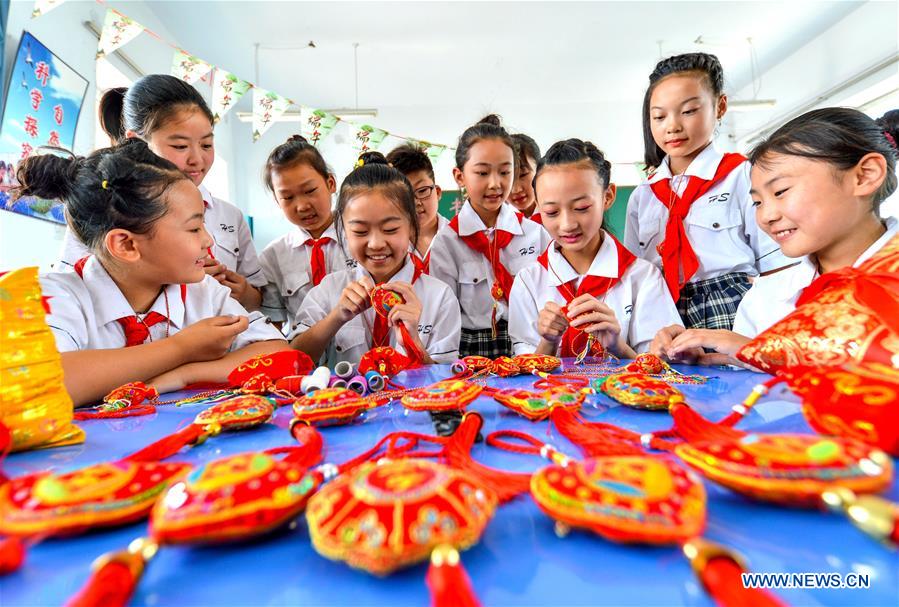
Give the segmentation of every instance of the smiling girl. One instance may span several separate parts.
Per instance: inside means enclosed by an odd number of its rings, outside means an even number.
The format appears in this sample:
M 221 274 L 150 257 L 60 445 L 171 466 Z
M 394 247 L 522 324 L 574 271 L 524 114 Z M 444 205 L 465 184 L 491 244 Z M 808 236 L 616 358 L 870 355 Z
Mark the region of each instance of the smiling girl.
M 104 129 L 115 143 L 133 137 L 144 140 L 153 152 L 175 164 L 200 190 L 205 210 L 204 223 L 213 240 L 204 262 L 205 272 L 230 289 L 233 297 L 249 310 L 258 309 L 261 301 L 261 288 L 267 282 L 258 260 L 249 227 L 240 209 L 215 197 L 202 184 L 215 159 L 212 112 L 199 92 L 186 82 L 169 75 L 153 74 L 139 79 L 129 89 L 120 88 L 108 90 L 100 101 L 100 119 Z M 70 270 L 76 262 L 90 251 L 69 229 L 64 240 L 60 263 L 56 269 Z
M 355 364 L 372 347 L 390 346 L 407 355 L 423 353 L 423 363 L 452 362 L 458 358 L 458 347 L 461 322 L 458 303 L 447 286 L 440 281 L 420 272 L 410 258 L 410 243 L 416 241 L 418 228 L 415 200 L 411 185 L 399 171 L 377 161 L 368 161 L 348 175 L 342 183 L 335 212 L 339 238 L 344 240 L 358 267 L 329 274 L 308 293 L 298 314 L 297 327 L 291 334 L 292 346 L 331 367 L 342 360 Z M 394 306 L 387 317 L 376 313 L 371 304 L 371 291 L 380 285 L 402 296 L 404 303 Z M 404 343 L 402 324 L 414 343 Z

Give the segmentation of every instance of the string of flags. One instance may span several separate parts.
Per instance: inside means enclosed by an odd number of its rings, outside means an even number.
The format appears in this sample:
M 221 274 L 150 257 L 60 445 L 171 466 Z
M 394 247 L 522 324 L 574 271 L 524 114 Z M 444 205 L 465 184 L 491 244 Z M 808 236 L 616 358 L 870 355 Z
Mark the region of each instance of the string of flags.
M 455 150 L 449 146 L 398 135 L 369 124 L 358 124 L 325 111 L 300 104 L 273 91 L 265 89 L 230 72 L 206 62 L 171 43 L 115 9 L 107 8 L 96 55 L 98 60 L 121 48 L 145 32 L 174 48 L 170 74 L 194 85 L 200 81 L 211 82 L 208 77 L 211 72 L 212 101 L 211 108 L 215 122 L 220 121 L 237 103 L 242 97 L 252 90 L 252 138 L 255 143 L 291 106 L 300 108 L 301 133 L 311 144 L 318 145 L 342 122 L 348 125 L 352 133 L 352 145 L 358 153 L 377 150 L 388 136 L 416 144 L 423 147 L 433 163 L 447 150 Z M 32 18 L 41 17 L 61 4 L 66 0 L 35 0 Z M 103 0 L 95 0 L 100 4 L 104 4 Z

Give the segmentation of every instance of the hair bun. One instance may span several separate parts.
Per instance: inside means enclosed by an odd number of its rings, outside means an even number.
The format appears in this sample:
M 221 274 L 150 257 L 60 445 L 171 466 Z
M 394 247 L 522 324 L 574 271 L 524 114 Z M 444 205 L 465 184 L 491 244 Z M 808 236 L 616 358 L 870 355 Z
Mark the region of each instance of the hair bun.
M 288 142 L 287 143 L 296 141 L 297 142 L 304 143 L 308 143 L 308 140 L 303 136 L 299 134 L 294 134 L 289 137 L 286 142 Z
M 359 168 L 366 165 L 370 165 L 379 164 L 389 166 L 389 163 L 386 158 L 381 152 L 375 151 L 369 151 L 361 153 L 354 168 Z
M 485 116 L 479 120 L 476 124 L 489 124 L 494 126 L 501 127 L 502 125 L 501 118 L 496 114 L 491 113 Z

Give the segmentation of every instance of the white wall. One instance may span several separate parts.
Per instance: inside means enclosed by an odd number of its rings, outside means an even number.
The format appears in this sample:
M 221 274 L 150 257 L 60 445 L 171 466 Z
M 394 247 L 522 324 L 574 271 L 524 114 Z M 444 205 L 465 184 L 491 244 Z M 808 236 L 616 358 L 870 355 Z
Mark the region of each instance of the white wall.
M 899 51 L 899 2 L 875 2 L 865 3 L 792 54 L 786 57 L 763 74 L 758 99 L 777 98 L 777 105 L 769 110 L 738 114 L 735 121 L 737 137 L 744 144 L 762 128 L 775 128 L 797 115 L 818 107 L 842 105 L 855 93 L 887 78 L 895 78 L 899 72 L 899 64 L 895 60 Z M 842 92 L 826 99 L 821 98 L 822 94 L 889 58 L 894 58 L 893 62 Z M 737 92 L 740 99 L 752 99 L 752 84 Z
M 95 148 L 95 56 L 98 39 L 81 23 L 88 20 L 101 25 L 107 8 L 94 2 L 71 0 L 62 4 L 51 12 L 37 19 L 30 19 L 34 2 L 17 0 L 11 3 L 3 50 L 7 67 L 14 60 L 22 30 L 28 30 L 58 56 L 90 82 L 76 130 L 74 152 L 82 156 Z M 37 265 L 46 270 L 56 260 L 64 230 L 62 225 L 0 210 L 0 270 L 23 266 Z M 146 34 L 124 47 L 124 51 L 145 72 L 168 72 L 171 60 L 171 51 L 153 42 Z M 155 16 L 146 2 L 112 3 L 108 6 L 118 9 L 170 41 L 175 42 L 164 26 Z M 230 129 L 219 129 L 216 135 L 217 143 L 228 165 L 228 183 L 237 181 L 233 163 L 227 161 L 232 156 Z M 134 73 L 114 57 L 110 60 L 129 77 L 136 78 Z

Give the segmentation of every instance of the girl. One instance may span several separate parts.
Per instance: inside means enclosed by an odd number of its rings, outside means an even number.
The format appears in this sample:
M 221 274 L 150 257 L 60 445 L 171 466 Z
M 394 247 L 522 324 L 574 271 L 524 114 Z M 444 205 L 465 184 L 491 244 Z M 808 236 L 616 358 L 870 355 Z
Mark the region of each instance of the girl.
M 236 207 L 212 196 L 202 183 L 214 161 L 213 115 L 202 96 L 191 85 L 170 75 L 153 74 L 141 78 L 128 89 L 118 88 L 107 91 L 100 101 L 100 118 L 103 128 L 115 143 L 133 137 L 144 140 L 152 151 L 175 164 L 200 190 L 205 209 L 205 227 L 214 240 L 204 261 L 205 272 L 230 289 L 233 297 L 249 310 L 258 309 L 261 301 L 261 288 L 267 282 L 260 266 L 249 228 L 242 212 Z M 63 245 L 59 269 L 71 269 L 74 263 L 88 253 L 88 248 L 68 230 Z
M 539 146 L 532 138 L 524 134 L 513 134 L 512 138 L 518 149 L 518 157 L 516 177 L 509 201 L 518 211 L 534 221 L 540 223 L 540 215 L 536 211 L 536 200 L 533 183 L 534 176 L 538 161 L 541 157 Z
M 409 247 L 418 237 L 417 214 L 413 191 L 407 179 L 398 171 L 375 160 L 355 169 L 342 183 L 335 212 L 335 219 L 350 252 L 359 263 L 359 267 L 328 274 L 320 284 L 310 290 L 298 314 L 298 326 L 291 335 L 291 345 L 330 366 L 344 360 L 356 364 L 371 347 L 390 346 L 407 355 L 422 353 L 424 363 L 442 362 L 449 363 L 457 359 L 461 321 L 458 303 L 447 286 L 432 277 L 420 273 L 410 259 Z M 405 298 L 405 303 L 394 306 L 386 318 L 371 308 L 371 290 L 381 284 Z M 401 329 L 402 324 L 413 343 L 408 345 Z
M 355 263 L 345 249 L 338 243 L 332 210 L 332 196 L 336 190 L 336 181 L 317 148 L 300 135 L 294 135 L 273 150 L 267 159 L 262 178 L 286 217 L 296 228 L 268 245 L 260 254 L 260 263 L 269 282 L 263 292 L 262 311 L 272 320 L 278 323 L 287 322 L 286 333 L 294 330 L 300 305 L 307 293 L 329 273 L 355 267 Z
M 594 342 L 620 358 L 632 358 L 647 350 L 654 335 L 664 325 L 680 322 L 677 311 L 658 269 L 645 260 L 638 259 L 602 227 L 604 212 L 614 203 L 616 186 L 610 182 L 611 164 L 592 143 L 571 139 L 554 144 L 538 164 L 534 181 L 544 226 L 554 240 L 533 264 L 522 270 L 515 279 L 510 298 L 509 330 L 515 354 L 534 352 L 573 358 Z
M 85 159 L 32 155 L 19 166 L 17 195 L 31 195 L 65 201 L 67 221 L 74 235 L 93 252 L 72 265 L 75 271 L 42 275 L 43 293 L 53 302 L 47 320 L 62 356 L 66 387 L 76 406 L 94 402 L 115 387 L 130 381 L 146 381 L 162 392 L 177 390 L 190 383 L 224 381 L 232 368 L 248 358 L 286 348 L 286 343 L 258 312 L 249 314 L 231 297 L 229 290 L 204 273 L 204 260 L 212 241 L 204 226 L 204 206 L 198 189 L 175 165 L 151 152 L 143 141 L 133 139 L 115 148 L 101 149 Z
M 739 154 L 723 154 L 711 143 L 717 127 L 728 106 L 723 90 L 723 69 L 715 56 L 702 53 L 690 53 L 661 60 L 650 76 L 650 85 L 645 94 L 643 114 L 646 165 L 653 168 L 646 181 L 634 190 L 628 203 L 625 246 L 660 268 L 683 321 L 687 328 L 731 329 L 738 304 L 750 285 L 750 276 L 776 270 L 787 264 L 775 243 L 762 232 L 754 220 L 749 188 L 749 164 Z
M 387 162 L 402 173 L 409 181 L 413 188 L 419 225 L 419 236 L 412 248 L 413 262 L 425 273 L 429 273 L 430 250 L 434 235 L 450 221 L 437 212 L 442 191 L 436 183 L 433 167 L 429 158 L 421 147 L 411 144 L 404 144 L 390 151 L 386 158 Z
M 459 351 L 461 356 L 480 355 L 492 358 L 512 354 L 507 325 L 507 301 L 515 274 L 531 262 L 546 248 L 549 238 L 541 226 L 525 218 L 506 202 L 511 191 L 514 173 L 515 143 L 494 115 L 489 115 L 463 133 L 457 145 L 454 178 L 468 199 L 447 227 L 438 232 L 431 246 L 430 274 L 448 284 L 462 306 L 462 333 Z
M 843 108 L 826 108 L 807 113 L 785 124 L 752 151 L 752 192 L 758 225 L 780 245 L 786 257 L 800 259 L 799 263 L 777 274 L 758 278 L 739 306 L 733 331 L 687 330 L 681 328 L 660 333 L 653 344 L 653 352 L 679 360 L 694 360 L 707 364 L 739 364 L 734 356 L 743 345 L 792 311 L 801 292 L 819 275 L 848 266 L 858 266 L 882 249 L 899 232 L 899 222 L 894 218 L 881 219 L 878 205 L 896 190 L 896 151 L 875 122 L 859 111 Z M 715 353 L 705 354 L 703 348 L 714 349 Z

